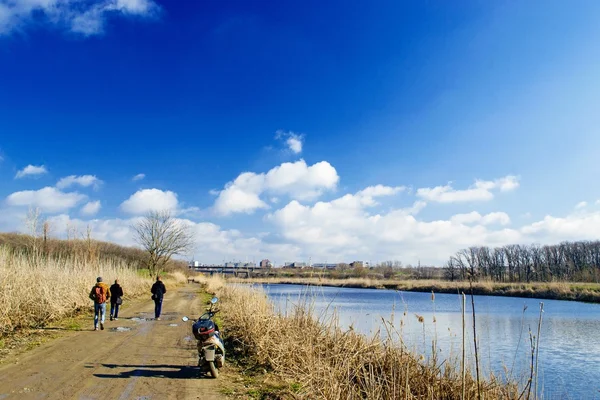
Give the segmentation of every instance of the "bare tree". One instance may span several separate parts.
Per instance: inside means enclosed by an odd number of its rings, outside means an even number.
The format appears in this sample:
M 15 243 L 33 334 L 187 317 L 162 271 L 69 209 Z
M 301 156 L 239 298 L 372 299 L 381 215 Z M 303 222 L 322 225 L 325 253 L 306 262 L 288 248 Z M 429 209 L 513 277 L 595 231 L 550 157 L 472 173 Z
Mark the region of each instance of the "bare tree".
M 449 260 L 447 262 L 444 268 L 444 273 L 447 280 L 453 281 L 458 278 L 459 274 L 459 268 L 458 263 L 455 257 L 451 256 Z
M 43 249 L 43 254 L 47 257 L 49 252 L 48 245 L 48 241 L 51 231 L 51 227 L 50 222 L 46 219 L 43 224 L 42 229 Z
M 30 207 L 28 211 L 27 215 L 25 219 L 25 223 L 30 236 L 31 247 L 31 251 L 35 253 L 38 251 L 38 239 L 40 235 L 40 224 L 41 212 L 39 208 L 34 208 Z
M 148 255 L 148 260 L 147 265 L 149 272 L 153 275 L 163 270 L 166 265 L 170 260 L 172 256 L 188 253 L 192 248 L 194 242 L 194 238 L 189 226 L 174 218 L 168 210 L 161 211 L 151 211 L 140 221 L 132 226 L 136 234 L 136 240 L 144 249 Z

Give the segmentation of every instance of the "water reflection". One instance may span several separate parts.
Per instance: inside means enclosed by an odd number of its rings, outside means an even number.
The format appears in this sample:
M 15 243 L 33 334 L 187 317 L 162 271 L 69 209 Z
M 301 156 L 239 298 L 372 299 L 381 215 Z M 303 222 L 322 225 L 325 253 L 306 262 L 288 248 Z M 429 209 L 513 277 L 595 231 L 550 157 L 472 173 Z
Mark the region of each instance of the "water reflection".
M 298 285 L 265 285 L 264 289 L 281 313 L 295 305 L 309 303 L 319 315 L 330 316 L 335 314 L 342 328 L 351 327 L 367 335 L 379 335 L 383 338 L 388 335 L 382 321 L 389 321 L 397 333 L 396 340 L 402 339 L 408 347 L 422 354 L 431 355 L 433 340 L 439 357 L 456 359 L 461 352 L 462 332 L 461 296 L 457 294 L 436 294 L 433 302 L 430 293 L 404 292 L 384 290 L 320 287 L 309 287 Z M 544 310 L 540 336 L 539 363 L 539 385 L 541 395 L 547 399 L 600 399 L 600 305 L 552 300 L 544 300 Z M 475 296 L 476 326 L 480 364 L 485 373 L 491 372 L 502 377 L 528 377 L 531 358 L 530 330 L 532 335 L 537 336 L 540 300 L 534 299 L 482 296 Z M 474 361 L 473 328 L 470 298 L 467 297 L 466 331 L 467 353 L 470 360 Z

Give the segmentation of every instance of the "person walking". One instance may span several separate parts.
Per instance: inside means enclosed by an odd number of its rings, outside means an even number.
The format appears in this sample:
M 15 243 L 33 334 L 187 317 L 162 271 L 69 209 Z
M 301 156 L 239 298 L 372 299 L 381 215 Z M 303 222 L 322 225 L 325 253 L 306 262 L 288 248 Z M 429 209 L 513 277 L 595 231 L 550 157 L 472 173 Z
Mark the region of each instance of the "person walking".
M 164 295 L 166 292 L 166 288 L 164 284 L 161 280 L 160 276 L 157 276 L 156 281 L 153 285 L 151 289 L 152 297 L 155 303 L 155 320 L 160 320 L 160 316 L 162 309 L 162 303 Z
M 122 303 L 123 289 L 119 284 L 117 279 L 113 283 L 110 288 L 111 297 L 110 320 L 118 320 L 118 316 L 119 308 Z
M 89 295 L 90 299 L 94 301 L 94 330 L 98 330 L 98 322 L 100 325 L 100 329 L 104 331 L 104 326 L 106 310 L 106 302 L 111 296 L 110 290 L 107 284 L 102 281 L 102 277 L 97 277 L 96 283 L 91 290 Z

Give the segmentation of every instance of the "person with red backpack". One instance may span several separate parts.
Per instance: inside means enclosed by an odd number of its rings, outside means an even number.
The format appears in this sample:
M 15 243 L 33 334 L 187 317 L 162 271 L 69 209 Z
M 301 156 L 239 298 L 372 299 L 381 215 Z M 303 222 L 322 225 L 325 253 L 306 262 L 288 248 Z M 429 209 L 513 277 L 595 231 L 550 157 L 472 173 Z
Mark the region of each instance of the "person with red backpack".
M 102 281 L 102 277 L 98 277 L 97 282 L 92 289 L 89 295 L 90 299 L 94 301 L 94 331 L 98 330 L 98 321 L 100 324 L 100 329 L 104 331 L 104 325 L 106 310 L 106 302 L 111 296 L 110 290 L 107 284 Z

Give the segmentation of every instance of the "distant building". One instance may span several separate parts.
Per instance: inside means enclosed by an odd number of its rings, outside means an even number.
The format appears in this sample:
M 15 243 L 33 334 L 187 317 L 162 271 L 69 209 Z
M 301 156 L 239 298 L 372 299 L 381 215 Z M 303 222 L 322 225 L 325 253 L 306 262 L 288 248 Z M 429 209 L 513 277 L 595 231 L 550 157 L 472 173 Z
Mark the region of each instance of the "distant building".
M 304 262 L 294 262 L 292 265 L 293 268 L 303 268 L 307 266 L 308 265 Z
M 308 265 L 304 262 L 286 262 L 284 265 L 284 267 L 291 268 L 303 268 L 307 266 Z
M 268 268 L 272 267 L 272 263 L 267 259 L 263 259 L 260 263 L 260 267 L 263 268 Z
M 312 268 L 330 269 L 334 269 L 338 266 L 337 265 L 336 263 L 316 263 L 312 265 L 314 267 Z
M 363 267 L 364 265 L 363 261 L 352 261 L 354 262 L 350 263 L 350 267 L 353 268 L 359 267 Z

